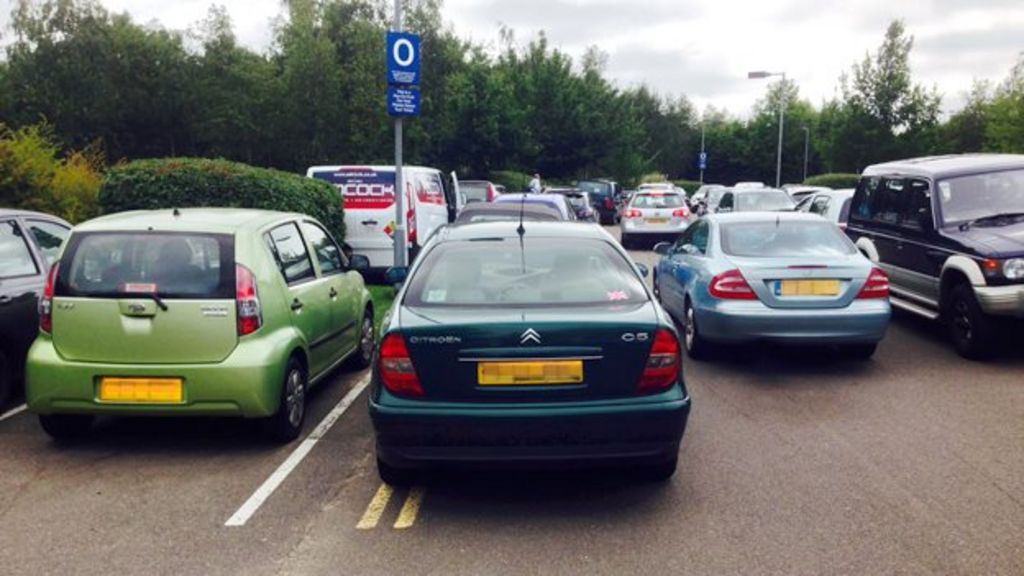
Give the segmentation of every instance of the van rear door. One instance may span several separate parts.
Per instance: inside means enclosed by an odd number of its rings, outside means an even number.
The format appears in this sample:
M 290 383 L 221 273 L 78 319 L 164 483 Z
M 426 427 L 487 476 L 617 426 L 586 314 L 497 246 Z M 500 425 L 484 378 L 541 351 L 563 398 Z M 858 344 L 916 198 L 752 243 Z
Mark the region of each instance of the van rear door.
M 373 268 L 385 268 L 394 264 L 394 248 L 393 237 L 396 226 L 395 213 L 395 173 L 393 168 L 343 166 L 339 167 L 317 167 L 309 169 L 308 176 L 326 181 L 337 187 L 344 201 L 346 228 L 346 242 L 352 247 L 354 252 L 368 257 Z

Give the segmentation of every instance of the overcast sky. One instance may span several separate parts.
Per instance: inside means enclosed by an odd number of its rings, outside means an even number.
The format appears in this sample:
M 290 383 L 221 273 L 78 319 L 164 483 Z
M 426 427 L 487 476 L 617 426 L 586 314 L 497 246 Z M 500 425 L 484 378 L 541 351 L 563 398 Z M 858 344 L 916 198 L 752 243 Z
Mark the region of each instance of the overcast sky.
M 511 26 L 522 43 L 543 29 L 553 44 L 577 57 L 590 45 L 597 45 L 609 55 L 607 73 L 623 87 L 644 83 L 663 94 L 687 94 L 700 109 L 710 104 L 744 116 L 764 89 L 764 81 L 746 80 L 747 71 L 757 69 L 784 71 L 798 84 L 802 94 L 816 104 L 833 95 L 839 75 L 880 43 L 888 21 L 903 17 L 916 42 L 911 61 L 916 80 L 937 87 L 945 95 L 944 111 L 955 110 L 975 77 L 1002 81 L 1024 48 L 1024 0 L 445 0 L 444 19 L 461 36 L 495 46 L 500 24 Z M 139 23 L 160 22 L 165 28 L 184 29 L 203 17 L 212 2 L 228 7 L 240 41 L 257 50 L 266 50 L 271 40 L 271 20 L 281 12 L 282 0 L 101 0 L 112 11 L 128 11 Z M 0 21 L 5 27 L 10 9 L 3 7 Z M 13 5 L 14 0 L 0 0 L 0 7 Z

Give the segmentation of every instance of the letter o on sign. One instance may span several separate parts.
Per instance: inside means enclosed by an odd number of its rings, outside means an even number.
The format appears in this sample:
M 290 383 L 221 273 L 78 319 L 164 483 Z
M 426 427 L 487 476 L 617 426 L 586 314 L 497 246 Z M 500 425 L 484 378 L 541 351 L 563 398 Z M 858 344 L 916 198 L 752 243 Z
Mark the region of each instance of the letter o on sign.
M 395 63 L 402 67 L 407 67 L 413 64 L 416 57 L 415 49 L 411 41 L 405 38 L 401 38 L 394 43 L 393 48 L 393 56 Z

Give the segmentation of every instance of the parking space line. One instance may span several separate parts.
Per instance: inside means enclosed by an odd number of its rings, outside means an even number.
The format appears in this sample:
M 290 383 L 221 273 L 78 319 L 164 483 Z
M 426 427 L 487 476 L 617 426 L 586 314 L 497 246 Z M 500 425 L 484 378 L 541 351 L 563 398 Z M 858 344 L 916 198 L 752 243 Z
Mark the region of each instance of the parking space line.
M 0 415 L 0 421 L 5 420 L 25 411 L 27 407 L 26 403 L 12 409 L 7 412 Z
M 355 528 L 362 530 L 369 530 L 376 527 L 393 493 L 393 487 L 383 482 L 370 502 L 363 516 Z
M 425 494 L 425 490 L 421 487 L 413 487 L 410 491 L 396 521 L 392 527 L 396 529 L 404 529 L 412 527 L 415 522 Z
M 324 418 L 314 430 L 265 481 L 250 497 L 226 522 L 224 526 L 231 527 L 244 526 L 248 521 L 309 453 L 318 441 L 323 437 L 368 385 L 370 377 L 369 373 L 353 387 Z

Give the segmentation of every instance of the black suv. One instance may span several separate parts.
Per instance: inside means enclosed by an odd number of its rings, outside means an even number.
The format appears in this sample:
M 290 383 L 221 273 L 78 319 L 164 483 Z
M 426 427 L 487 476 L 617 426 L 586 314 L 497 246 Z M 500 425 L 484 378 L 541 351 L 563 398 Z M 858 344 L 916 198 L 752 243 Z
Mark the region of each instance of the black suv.
M 597 210 L 601 224 L 614 224 L 618 223 L 620 216 L 618 211 L 620 198 L 622 194 L 621 186 L 617 182 L 606 180 L 583 180 L 576 183 L 576 188 L 589 194 L 593 208 Z
M 932 319 L 944 319 L 959 354 L 976 360 L 991 353 L 998 317 L 1024 317 L 1024 155 L 988 155 L 974 154 L 913 159 L 871 166 L 864 171 L 851 202 L 847 233 L 865 255 L 877 262 L 890 276 L 892 305 Z
M 0 209 L 0 328 L 0 406 L 4 405 L 16 382 L 21 380 L 26 354 L 38 331 L 38 301 L 45 284 L 48 271 L 70 229 L 70 225 L 61 219 L 41 213 Z

